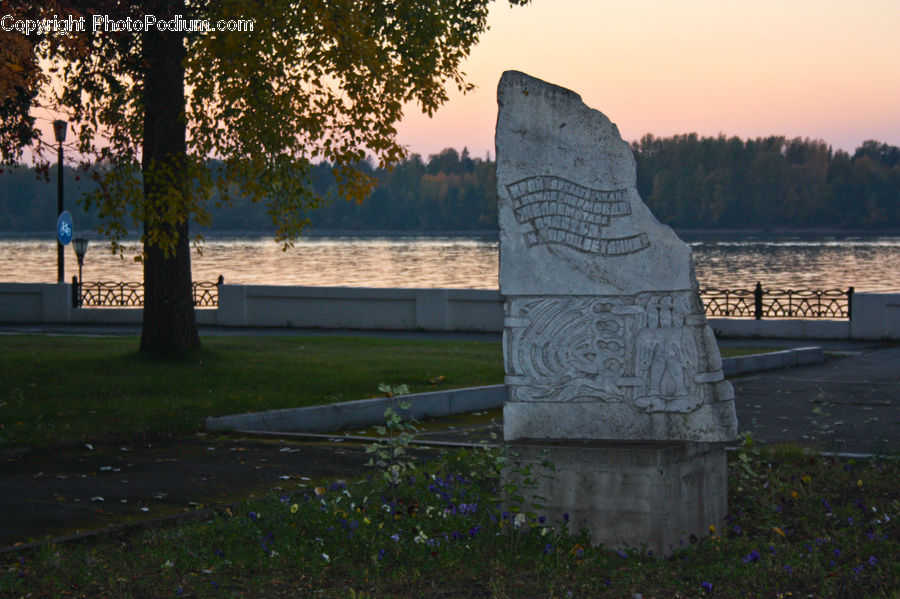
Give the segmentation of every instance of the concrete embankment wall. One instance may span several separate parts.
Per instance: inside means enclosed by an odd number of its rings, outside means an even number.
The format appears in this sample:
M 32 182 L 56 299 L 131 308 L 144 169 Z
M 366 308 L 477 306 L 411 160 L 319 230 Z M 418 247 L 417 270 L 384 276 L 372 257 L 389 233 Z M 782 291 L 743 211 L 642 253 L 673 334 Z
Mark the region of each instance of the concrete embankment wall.
M 198 324 L 243 327 L 272 327 L 377 330 L 408 330 L 500 332 L 503 324 L 503 296 L 492 290 L 319 287 L 240 285 L 221 285 L 218 308 L 197 308 Z M 853 320 L 835 320 L 710 318 L 709 322 L 717 335 L 724 337 L 762 337 L 766 338 L 900 340 L 900 294 L 855 293 L 853 297 Z M 0 323 L 141 323 L 141 308 L 72 308 L 71 284 L 0 283 Z

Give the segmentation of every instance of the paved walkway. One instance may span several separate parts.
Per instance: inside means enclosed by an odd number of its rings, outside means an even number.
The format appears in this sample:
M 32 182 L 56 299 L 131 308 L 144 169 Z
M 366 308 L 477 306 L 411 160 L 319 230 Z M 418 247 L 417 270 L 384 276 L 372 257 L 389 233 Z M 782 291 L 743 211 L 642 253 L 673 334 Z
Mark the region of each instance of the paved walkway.
M 0 547 L 114 525 L 197 510 L 205 506 L 225 504 L 274 491 L 289 492 L 325 479 L 358 476 L 366 471 L 363 445 L 336 435 L 318 440 L 245 438 L 209 434 L 150 443 L 83 446 L 43 451 L 5 451 L 0 454 Z M 735 389 L 740 430 L 763 442 L 796 441 L 824 450 L 851 453 L 900 452 L 900 346 L 874 346 L 870 344 L 836 343 L 825 346 L 854 355 L 831 357 L 823 364 L 754 374 L 732 379 Z M 499 411 L 448 418 L 428 424 L 423 439 L 457 442 L 491 441 L 492 432 L 502 437 Z M 785 347 L 783 340 L 759 343 Z M 365 431 L 351 431 L 350 435 L 365 435 Z
M 767 442 L 782 442 L 791 441 L 813 445 L 825 451 L 864 453 L 900 452 L 900 347 L 894 346 L 840 358 L 829 358 L 822 364 L 753 374 L 733 379 L 737 403 L 740 431 L 751 433 L 755 439 Z

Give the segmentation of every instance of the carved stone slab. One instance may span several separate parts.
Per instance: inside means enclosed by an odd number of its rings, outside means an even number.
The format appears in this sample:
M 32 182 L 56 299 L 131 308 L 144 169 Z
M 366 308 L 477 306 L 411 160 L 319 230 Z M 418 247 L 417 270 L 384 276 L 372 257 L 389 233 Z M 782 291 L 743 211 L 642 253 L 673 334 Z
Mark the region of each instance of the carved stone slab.
M 724 378 L 718 348 L 698 295 L 690 249 L 653 216 L 637 194 L 634 157 L 615 126 L 603 114 L 584 105 L 577 94 L 518 72 L 505 72 L 498 89 L 497 176 L 500 217 L 500 290 L 505 296 L 504 357 L 509 397 L 504 409 L 505 439 L 675 440 L 717 442 L 736 438 L 737 428 L 732 387 Z

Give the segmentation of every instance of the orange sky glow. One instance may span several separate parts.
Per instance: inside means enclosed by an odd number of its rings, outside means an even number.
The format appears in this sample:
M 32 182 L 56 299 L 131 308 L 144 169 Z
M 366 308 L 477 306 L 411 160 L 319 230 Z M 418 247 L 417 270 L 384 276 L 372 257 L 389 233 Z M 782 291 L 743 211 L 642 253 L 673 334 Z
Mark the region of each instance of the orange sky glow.
M 626 140 L 635 140 L 650 132 L 658 137 L 690 132 L 751 138 L 772 135 L 821 139 L 836 148 L 852 151 L 868 138 L 900 146 L 900 4 L 897 0 L 679 0 L 533 0 L 529 6 L 513 8 L 501 1 L 492 6 L 489 27 L 462 68 L 479 88 L 465 96 L 455 93 L 431 120 L 411 105 L 398 129 L 400 142 L 425 157 L 447 147 L 468 148 L 473 157 L 493 156 L 497 82 L 503 70 L 516 69 L 576 91 L 588 105 L 608 115 Z

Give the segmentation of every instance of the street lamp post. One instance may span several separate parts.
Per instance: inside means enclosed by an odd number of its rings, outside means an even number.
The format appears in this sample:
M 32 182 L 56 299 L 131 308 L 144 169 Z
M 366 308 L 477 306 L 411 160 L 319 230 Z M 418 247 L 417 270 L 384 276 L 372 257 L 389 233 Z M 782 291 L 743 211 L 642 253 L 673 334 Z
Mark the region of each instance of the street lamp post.
M 53 123 L 55 138 L 59 145 L 58 150 L 58 199 L 57 203 L 58 211 L 58 218 L 64 210 L 63 179 L 63 142 L 65 141 L 67 128 L 67 121 L 63 120 L 55 120 Z M 63 244 L 57 239 L 58 279 L 58 283 L 64 283 L 64 251 Z
M 79 270 L 77 288 L 77 300 L 74 304 L 80 308 L 82 301 L 81 289 L 83 284 L 82 269 L 88 245 L 88 239 L 79 237 L 72 240 L 73 247 L 76 255 Z

